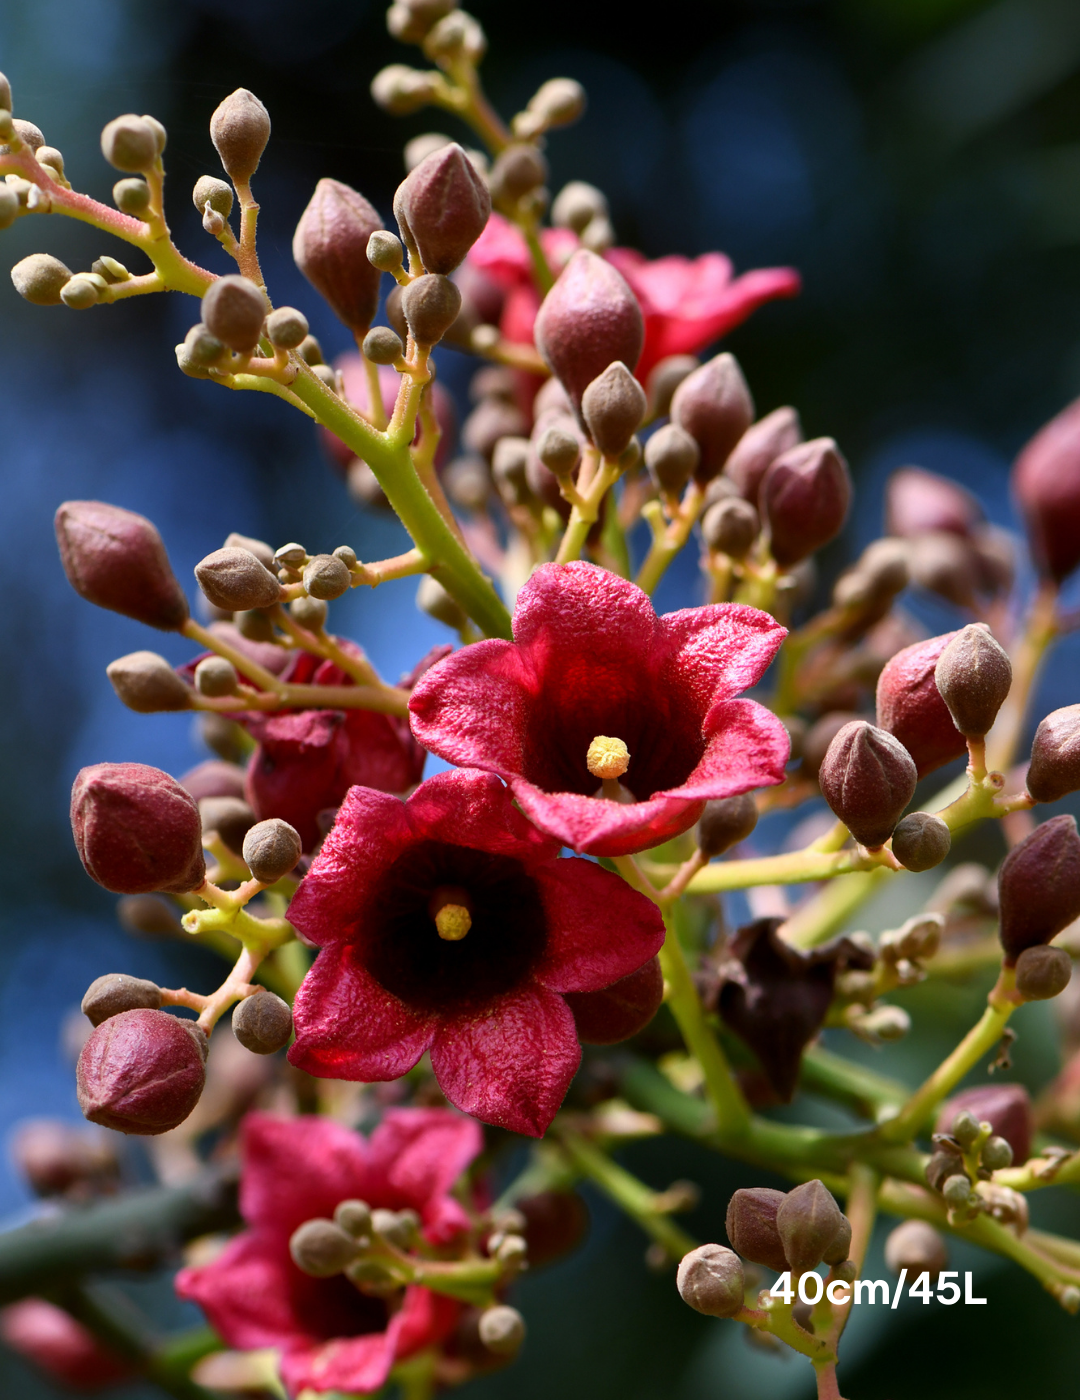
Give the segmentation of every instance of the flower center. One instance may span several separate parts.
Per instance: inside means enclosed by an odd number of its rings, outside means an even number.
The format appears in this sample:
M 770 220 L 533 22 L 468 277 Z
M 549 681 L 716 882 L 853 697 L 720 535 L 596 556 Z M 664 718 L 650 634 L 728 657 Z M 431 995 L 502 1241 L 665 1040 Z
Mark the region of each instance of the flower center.
M 597 735 L 587 749 L 586 764 L 591 775 L 603 781 L 617 780 L 627 772 L 630 760 L 629 751 L 624 741 L 616 737 Z
M 472 927 L 472 901 L 466 891 L 459 887 L 442 886 L 433 893 L 429 902 L 429 912 L 434 920 L 439 937 L 447 942 L 457 942 L 466 937 Z

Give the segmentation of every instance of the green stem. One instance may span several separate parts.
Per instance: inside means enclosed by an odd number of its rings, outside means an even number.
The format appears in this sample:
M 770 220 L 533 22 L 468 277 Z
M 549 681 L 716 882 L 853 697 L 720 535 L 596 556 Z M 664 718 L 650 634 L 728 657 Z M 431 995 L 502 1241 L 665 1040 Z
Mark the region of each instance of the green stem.
M 598 518 L 601 505 L 606 494 L 619 478 L 621 471 L 618 462 L 605 458 L 601 463 L 600 468 L 580 502 L 572 507 L 570 518 L 558 551 L 555 563 L 565 563 L 579 559 L 590 531 Z
M 687 892 L 691 894 L 705 894 L 765 885 L 806 883 L 830 878 L 851 872 L 872 870 L 877 863 L 854 849 L 837 852 L 825 852 L 806 849 L 780 855 L 743 860 L 716 861 L 708 864 L 689 881 Z
M 680 505 L 678 514 L 660 534 L 655 532 L 647 555 L 638 574 L 637 585 L 649 594 L 653 592 L 671 563 L 684 546 L 704 503 L 704 494 L 695 482 L 691 482 Z

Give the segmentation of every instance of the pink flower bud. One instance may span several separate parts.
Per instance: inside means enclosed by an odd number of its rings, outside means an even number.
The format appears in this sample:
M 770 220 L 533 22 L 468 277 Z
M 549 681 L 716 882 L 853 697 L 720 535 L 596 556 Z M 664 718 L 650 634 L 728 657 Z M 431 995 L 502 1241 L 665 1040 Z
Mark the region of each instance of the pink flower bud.
M 187 600 L 171 568 L 161 537 L 151 522 L 136 513 L 96 501 L 68 501 L 59 507 L 54 521 L 62 564 L 71 586 L 86 600 L 162 630 L 180 631 L 189 616 Z
M 961 630 L 943 651 L 935 667 L 935 679 L 939 692 L 949 709 L 958 730 L 968 738 L 981 739 L 988 733 L 1011 688 L 1012 669 L 1009 657 L 984 624 L 970 624 Z
M 877 688 L 877 724 L 900 740 L 914 760 L 920 778 L 966 752 L 966 744 L 937 688 L 935 670 L 938 658 L 958 633 L 952 632 L 904 648 L 889 660 L 881 672 Z
M 768 521 L 773 555 L 781 567 L 789 568 L 832 540 L 842 529 L 850 506 L 852 489 L 848 467 L 832 438 L 819 438 L 790 449 L 775 460 L 766 473 L 760 489 L 761 508 Z
M 626 448 L 645 415 L 647 406 L 645 393 L 624 363 L 616 361 L 587 386 L 582 397 L 581 410 L 594 443 L 607 458 L 618 458 Z
M 186 1119 L 199 1100 L 205 1081 L 205 1035 L 193 1025 L 161 1010 L 134 1009 L 109 1018 L 93 1031 L 80 1054 L 76 1072 L 79 1107 L 90 1121 L 128 1134 L 154 1135 L 171 1130 Z
M 491 198 L 486 184 L 459 144 L 451 143 L 434 151 L 414 168 L 399 187 L 394 197 L 394 212 L 404 242 L 417 251 L 425 270 L 430 273 L 449 274 L 463 262 L 469 250 L 483 231 L 491 212 Z
M 803 1272 L 813 1269 L 828 1255 L 834 1252 L 831 1247 L 840 1238 L 843 1243 L 850 1243 L 850 1228 L 832 1195 L 820 1180 L 815 1179 L 797 1186 L 785 1195 L 778 1208 L 776 1223 L 786 1257 L 793 1269 Z M 840 1254 L 841 1261 L 846 1255 L 845 1247 Z
M 1026 783 L 1028 793 L 1039 802 L 1051 802 L 1080 789 L 1080 705 L 1073 705 L 1053 711 L 1041 721 L 1035 733 Z
M 658 958 L 654 957 L 635 972 L 601 991 L 565 993 L 565 998 L 574 1016 L 578 1038 L 584 1043 L 602 1045 L 614 1044 L 630 1038 L 649 1024 L 663 1000 L 663 981 Z
M 979 1122 L 989 1121 L 994 1134 L 1003 1137 L 1012 1146 L 1014 1164 L 1021 1165 L 1029 1159 L 1035 1128 L 1033 1105 L 1027 1089 L 1022 1084 L 993 1084 L 966 1090 L 948 1100 L 940 1111 L 936 1127 L 937 1133 L 951 1133 L 953 1121 L 961 1111 L 966 1110 Z
M 1047 424 L 1029 441 L 1016 460 L 1012 474 L 1012 489 L 1025 517 L 1032 556 L 1041 573 L 1057 580 L 1064 579 L 1080 562 L 1080 400 L 1076 400 Z
M 131 1371 L 121 1358 L 107 1350 L 86 1327 L 57 1305 L 38 1297 L 28 1297 L 6 1307 L 0 1312 L 0 1339 L 13 1351 L 30 1362 L 59 1384 L 74 1390 L 89 1391 L 119 1384 L 131 1377 Z
M 329 304 L 341 321 L 356 334 L 363 336 L 371 325 L 377 313 L 381 273 L 367 258 L 367 245 L 372 233 L 383 229 L 383 224 L 376 210 L 361 194 L 339 181 L 323 178 L 319 182 L 296 228 L 292 248 L 294 260 L 307 279 Z
M 752 397 L 737 361 L 729 352 L 719 354 L 686 377 L 678 386 L 671 401 L 671 420 L 690 434 L 698 444 L 701 455 L 695 477 L 705 483 L 719 474 L 733 449 L 752 423 L 754 412 Z
M 581 400 L 587 386 L 615 361 L 622 361 L 632 372 L 640 357 L 644 339 L 644 325 L 640 307 L 624 278 L 608 261 L 582 248 L 571 256 L 558 280 L 545 298 L 535 321 L 536 347 L 565 390 L 581 422 Z
M 201 824 L 197 803 L 172 777 L 157 768 L 135 763 L 103 763 L 81 769 L 72 788 L 71 821 L 75 842 L 85 870 L 95 881 L 114 893 L 137 894 L 158 891 L 181 893 L 199 888 L 205 877 Z
M 724 469 L 744 498 L 757 505 L 761 483 L 768 469 L 777 457 L 799 444 L 803 438 L 798 412 L 793 407 L 780 407 L 750 426 L 743 434 L 729 455 Z
M 784 1192 L 770 1188 L 758 1187 L 737 1190 L 730 1199 L 726 1215 L 726 1232 L 733 1247 L 738 1253 L 750 1261 L 781 1272 L 789 1268 L 777 1223 L 777 1214 L 785 1198 Z
M 886 504 L 886 531 L 890 534 L 910 538 L 929 532 L 946 532 L 965 537 L 985 519 L 980 505 L 971 493 L 954 481 L 915 466 L 901 468 L 891 474 L 887 487 Z
M 900 817 L 913 796 L 917 780 L 916 766 L 904 746 L 888 732 L 860 720 L 846 724 L 832 740 L 819 772 L 819 783 L 829 806 L 862 845 L 872 848 L 880 846 L 889 839 Z
M 999 935 L 1005 954 L 1006 965 L 1012 966 L 1023 949 L 1048 943 L 1080 915 L 1080 838 L 1075 817 L 1062 815 L 1043 823 L 1008 853 L 999 871 L 998 882 L 1000 916 Z

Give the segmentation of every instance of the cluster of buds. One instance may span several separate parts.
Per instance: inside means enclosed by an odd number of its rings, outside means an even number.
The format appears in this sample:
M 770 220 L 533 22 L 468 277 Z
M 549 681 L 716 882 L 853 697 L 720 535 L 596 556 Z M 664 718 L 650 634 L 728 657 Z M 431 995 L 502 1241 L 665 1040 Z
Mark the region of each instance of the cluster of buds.
M 1031 1104 L 1022 1086 L 1005 1086 L 1000 1090 L 990 1088 L 971 1092 L 952 1101 L 942 1113 L 938 1130 L 933 1137 L 933 1153 L 926 1166 L 926 1181 L 944 1199 L 950 1225 L 969 1223 L 983 1212 L 1023 1234 L 1028 1225 L 1028 1208 L 1025 1196 L 994 1179 L 994 1174 L 1026 1159 L 1031 1147 Z M 942 1123 L 947 1123 L 947 1131 L 940 1131 Z

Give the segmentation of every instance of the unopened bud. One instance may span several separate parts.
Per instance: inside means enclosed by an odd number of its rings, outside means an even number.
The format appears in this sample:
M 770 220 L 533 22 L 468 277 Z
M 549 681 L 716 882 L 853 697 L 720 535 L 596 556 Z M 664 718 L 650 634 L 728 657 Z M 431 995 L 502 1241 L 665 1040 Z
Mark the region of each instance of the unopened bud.
M 143 173 L 152 168 L 159 154 L 157 136 L 153 128 L 145 118 L 132 114 L 128 114 L 110 121 L 104 128 L 101 135 L 101 149 L 106 160 L 116 168 L 126 172 Z
M 1041 574 L 1056 580 L 1062 580 L 1075 569 L 1080 559 L 1080 401 L 1074 401 L 1039 431 L 1024 448 L 1017 459 L 1012 472 L 1012 488 L 1024 514 L 1032 554 Z
M 526 1328 L 524 1319 L 518 1310 L 505 1304 L 498 1304 L 485 1310 L 478 1320 L 478 1331 L 481 1342 L 493 1354 L 502 1356 L 516 1353 L 524 1340 Z
M 658 959 L 654 957 L 635 972 L 599 991 L 565 993 L 564 997 L 573 1014 L 577 1036 L 583 1043 L 597 1045 L 617 1044 L 637 1034 L 651 1022 L 663 1000 L 664 983 Z
M 460 264 L 486 225 L 491 209 L 491 198 L 486 184 L 460 146 L 452 143 L 435 151 L 410 172 L 394 196 L 394 214 L 406 244 L 414 246 L 427 273 L 449 274 Z
M 1080 839 L 1075 818 L 1063 814 L 1043 823 L 1009 852 L 999 870 L 998 881 L 1000 917 L 999 932 L 1007 966 L 1014 965 L 1024 949 L 1046 944 L 1080 915 Z
M 193 1025 L 157 1009 L 131 1009 L 110 1017 L 93 1031 L 80 1054 L 76 1074 L 79 1107 L 90 1121 L 128 1134 L 155 1135 L 171 1130 L 186 1119 L 199 1100 L 205 1081 L 205 1035 Z
M 732 798 L 711 800 L 707 802 L 697 827 L 698 842 L 702 855 L 708 858 L 718 856 L 749 837 L 756 825 L 758 817 L 756 804 L 751 794 L 743 794 Z
M 677 1286 L 683 1301 L 698 1312 L 708 1316 L 723 1318 L 735 1316 L 744 1304 L 745 1283 L 742 1262 L 732 1250 L 717 1244 L 705 1244 L 685 1255 L 680 1262 L 677 1274 Z
M 392 4 L 386 16 L 387 27 L 391 35 L 405 43 L 420 44 L 434 25 L 454 8 L 456 0 L 399 0 L 399 3 Z
M 688 354 L 668 355 L 656 363 L 647 377 L 646 388 L 651 417 L 660 418 L 668 415 L 674 393 L 680 384 L 701 364 L 696 356 Z
M 667 497 L 678 498 L 692 475 L 697 469 L 700 459 L 700 450 L 695 439 L 683 428 L 671 423 L 660 428 L 649 437 L 644 448 L 645 464 L 658 489 Z
M 901 1007 L 889 1004 L 885 1004 L 876 1007 L 858 1018 L 851 1026 L 861 1035 L 872 1042 L 892 1042 L 903 1038 L 911 1030 L 911 1019 L 909 1013 Z
M 892 1273 L 898 1274 L 905 1268 L 911 1278 L 928 1271 L 933 1282 L 939 1274 L 948 1265 L 948 1254 L 944 1239 L 932 1226 L 922 1220 L 907 1220 L 891 1231 L 885 1242 L 885 1260 Z
M 239 275 L 231 274 L 217 279 L 203 296 L 201 307 L 203 322 L 214 336 L 232 349 L 241 353 L 251 351 L 256 347 L 268 309 L 265 295 L 254 283 Z
M 582 396 L 581 411 L 591 438 L 605 457 L 616 458 L 625 450 L 645 415 L 647 403 L 644 391 L 623 362 L 615 361 L 585 388 Z
M 117 903 L 117 913 L 120 924 L 128 932 L 136 936 L 153 939 L 172 937 L 182 934 L 182 926 L 176 912 L 164 900 L 152 895 L 123 896 Z
M 205 878 L 201 823 L 195 801 L 171 776 L 158 769 L 135 763 L 104 763 L 82 769 L 74 782 L 71 800 L 71 823 L 78 852 L 88 875 L 113 893 L 188 892 L 199 887 Z
M 941 1188 L 942 1194 L 947 1204 L 954 1208 L 960 1208 L 968 1204 L 971 1193 L 971 1183 L 969 1177 L 965 1174 L 959 1172 L 946 1178 Z
M 222 548 L 205 557 L 195 568 L 195 576 L 203 593 L 214 606 L 229 611 L 265 608 L 273 606 L 281 598 L 281 585 L 277 579 L 254 554 L 243 548 Z
M 1012 1165 L 1013 1157 L 1012 1147 L 1007 1140 L 999 1136 L 993 1135 L 984 1143 L 980 1156 L 981 1164 L 989 1171 L 1003 1170 Z M 1062 951 L 1060 950 L 1038 950 L 1042 951 Z
M 135 1009 L 159 1009 L 161 1005 L 161 990 L 154 982 L 122 974 L 104 974 L 93 981 L 82 999 L 81 1010 L 95 1027 L 111 1017 Z
M 760 521 L 756 510 L 749 502 L 737 496 L 716 502 L 707 510 L 702 520 L 702 536 L 707 547 L 736 559 L 743 559 L 754 545 L 760 531 Z
M 1053 711 L 1041 721 L 1035 733 L 1026 781 L 1027 792 L 1039 802 L 1051 802 L 1080 789 L 1080 705 L 1073 705 Z
M 527 104 L 527 110 L 543 123 L 543 129 L 565 126 L 579 119 L 584 112 L 586 105 L 586 94 L 581 84 L 575 80 L 567 78 L 553 78 L 543 83 Z
M 200 321 L 189 329 L 183 342 L 181 367 L 186 373 L 193 369 L 205 369 L 219 364 L 229 356 L 228 348 Z M 179 351 L 177 359 L 181 359 Z
M 505 148 L 496 159 L 492 168 L 489 181 L 492 197 L 496 202 L 513 205 L 525 195 L 544 184 L 548 175 L 548 163 L 536 146 L 528 143 L 515 143 Z
M 464 627 L 467 621 L 466 614 L 459 604 L 437 579 L 430 575 L 425 575 L 418 587 L 416 599 L 418 609 L 456 631 Z
M 754 1263 L 782 1272 L 790 1267 L 777 1225 L 778 1212 L 786 1194 L 773 1188 L 741 1188 L 734 1193 L 729 1203 L 726 1216 L 726 1232 L 731 1243 L 737 1253 Z
M 199 178 L 193 189 L 193 203 L 200 214 L 204 212 L 208 203 L 212 211 L 227 219 L 231 213 L 234 201 L 234 195 L 230 184 L 216 177 L 207 175 Z
M 437 89 L 437 75 L 421 71 L 404 64 L 392 64 L 377 73 L 371 84 L 371 95 L 376 104 L 391 114 L 401 116 L 408 115 L 420 110 L 431 100 Z
M 427 348 L 438 343 L 457 317 L 461 307 L 461 293 L 456 284 L 442 274 L 429 273 L 414 280 L 402 289 L 401 300 L 402 310 L 411 333 L 419 346 Z
M 568 418 L 554 423 L 545 428 L 536 444 L 536 453 L 541 463 L 558 478 L 571 477 L 577 468 L 581 454 L 581 446 L 572 421 Z
M 334 1212 L 334 1223 L 355 1239 L 361 1239 L 370 1233 L 372 1226 L 372 1211 L 367 1203 L 358 1199 L 349 1199 L 339 1203 Z
M 114 202 L 120 211 L 133 215 L 141 215 L 149 206 L 151 198 L 150 188 L 146 181 L 140 178 L 125 178 L 115 183 L 112 191 Z
M 99 297 L 98 287 L 89 276 L 76 275 L 61 289 L 61 301 L 71 309 L 79 310 L 88 309 L 97 304 Z
M 34 123 L 21 119 L 12 119 L 11 124 L 14 133 L 34 154 L 45 145 L 45 139 L 43 133 Z
M 395 1211 L 387 1209 L 377 1209 L 372 1212 L 372 1228 L 377 1235 L 391 1245 L 405 1250 L 415 1241 L 419 1225 L 419 1217 L 416 1212 L 410 1209 Z
M 967 1112 L 976 1123 L 989 1122 L 993 1133 L 1007 1140 L 1012 1148 L 1014 1161 L 1020 1165 L 1030 1156 L 1035 1126 L 1032 1100 L 1023 1085 L 1013 1083 L 989 1085 L 965 1091 L 951 1099 L 942 1108 L 935 1128 L 938 1133 L 949 1132 L 961 1112 Z
M 0 73 L 0 109 L 10 112 L 13 106 L 12 90 L 8 79 L 5 74 Z
M 935 593 L 961 608 L 974 608 L 975 594 L 979 579 L 978 563 L 973 549 L 968 540 L 947 532 L 931 532 L 916 537 L 910 541 L 910 569 L 913 583 L 926 590 Z
M 266 989 L 261 989 L 237 1003 L 232 1016 L 232 1029 L 237 1040 L 248 1050 L 261 1055 L 273 1054 L 285 1047 L 291 1038 L 293 1026 L 292 1012 L 284 1000 Z
M 454 504 L 468 511 L 480 511 L 484 509 L 491 494 L 492 480 L 488 465 L 478 456 L 470 455 L 458 458 L 451 462 L 443 472 L 442 479 L 447 495 Z
M 694 438 L 700 450 L 700 459 L 695 474 L 703 484 L 718 475 L 730 453 L 753 420 L 753 401 L 738 363 L 732 354 L 724 352 L 702 365 L 683 380 L 675 391 L 671 403 L 671 420 Z
M 608 216 L 608 203 L 602 192 L 594 186 L 582 181 L 572 181 L 563 187 L 553 202 L 551 211 L 552 223 L 557 227 L 569 228 L 580 235 L 594 218 Z
M 372 239 L 382 233 L 382 221 L 375 209 L 363 195 L 341 182 L 326 178 L 319 180 L 314 193 L 297 226 L 293 241 L 293 259 L 307 279 L 324 298 L 342 322 L 358 336 L 363 336 L 372 324 L 378 307 L 380 272 L 368 257 Z
M 282 819 L 272 818 L 258 823 L 250 829 L 244 839 L 242 848 L 243 858 L 254 878 L 265 884 L 272 884 L 286 875 L 295 867 L 302 853 L 301 839 L 295 828 Z
M 967 1109 L 962 1109 L 953 1119 L 951 1125 L 951 1133 L 961 1148 L 967 1151 L 974 1143 L 979 1136 L 981 1131 L 979 1120 Z
M 0 182 L 0 230 L 10 227 L 18 216 L 20 211 L 20 203 L 17 191 L 9 184 Z
M 293 1261 L 303 1273 L 316 1278 L 329 1278 L 341 1274 L 358 1255 L 357 1242 L 330 1219 L 313 1219 L 305 1222 L 292 1233 L 289 1242 L 289 1251 Z
M 902 744 L 886 731 L 861 720 L 846 724 L 832 741 L 819 771 L 819 784 L 828 804 L 861 844 L 872 849 L 883 845 L 892 833 L 901 815 L 913 796 L 917 780 L 915 764 Z
M 823 1259 L 844 1226 L 844 1217 L 835 1200 L 820 1180 L 814 1179 L 796 1187 L 785 1195 L 779 1204 L 776 1217 L 776 1227 L 782 1243 L 785 1257 L 793 1270 L 803 1272 L 815 1268 Z M 850 1226 L 845 1235 L 850 1243 Z M 842 1252 L 846 1258 L 846 1246 Z
M 982 739 L 989 731 L 1011 688 L 1012 668 L 1008 655 L 983 624 L 971 624 L 962 629 L 943 651 L 935 667 L 936 684 L 960 732 L 970 739 Z
M 342 596 L 350 590 L 352 579 L 351 572 L 345 563 L 339 558 L 330 554 L 321 554 L 313 557 L 303 570 L 303 584 L 310 596 L 325 601 L 332 601 Z
M 899 468 L 890 475 L 886 495 L 886 529 L 890 534 L 912 539 L 930 532 L 947 532 L 963 538 L 983 520 L 983 513 L 975 497 L 955 481 L 915 466 Z
M 271 546 L 262 540 L 244 535 L 234 531 L 229 534 L 224 542 L 224 548 L 233 548 L 246 550 L 252 554 L 269 570 L 275 568 L 275 557 Z
M 855 614 L 864 628 L 885 616 L 896 595 L 905 588 L 909 580 L 909 548 L 905 542 L 892 539 L 881 539 L 873 542 L 862 554 L 854 567 L 841 576 L 834 588 L 833 601 L 836 606 Z
M 308 558 L 307 552 L 304 546 L 295 542 L 290 542 L 278 548 L 274 553 L 274 561 L 278 567 L 297 569 L 303 568 Z
M 832 540 L 842 528 L 850 506 L 852 491 L 849 468 L 831 438 L 819 438 L 790 449 L 777 458 L 770 467 L 761 485 L 760 498 L 763 512 L 769 524 L 772 554 L 783 568 L 790 567 Z
M 515 436 L 503 436 L 495 443 L 492 455 L 492 474 L 500 496 L 507 505 L 525 504 L 530 494 L 526 475 L 529 457 L 529 443 L 527 439 Z
M 72 273 L 59 259 L 47 254 L 32 254 L 15 264 L 11 271 L 11 279 L 19 295 L 32 304 L 41 306 L 58 305 L 62 300 L 61 293 L 63 288 L 72 277 Z
M 432 60 L 444 65 L 463 60 L 476 64 L 483 58 L 487 45 L 486 37 L 478 21 L 463 10 L 455 9 L 438 21 L 427 34 L 422 45 L 425 55 Z
M 380 229 L 371 233 L 366 248 L 366 255 L 369 262 L 379 271 L 393 273 L 397 272 L 403 266 L 403 248 L 400 240 L 394 233 Z
M 281 307 L 270 313 L 266 323 L 267 336 L 274 346 L 288 350 L 296 349 L 302 343 L 309 333 L 309 324 L 303 313 L 293 307 Z
M 241 854 L 245 837 L 255 823 L 255 812 L 243 798 L 229 795 L 200 798 L 198 803 L 203 834 L 207 839 L 215 832 L 228 849 L 237 855 Z
M 892 840 L 893 853 L 903 866 L 910 871 L 919 872 L 936 867 L 947 857 L 951 848 L 951 832 L 946 823 L 938 816 L 927 812 L 914 812 L 903 818 L 894 829 Z
M 107 675 L 122 703 L 131 710 L 144 714 L 186 710 L 192 708 L 192 695 L 189 687 L 162 656 L 148 651 L 139 651 L 117 659 L 106 668 Z
M 966 746 L 938 689 L 935 677 L 936 664 L 943 651 L 957 634 L 948 633 L 902 649 L 887 662 L 879 678 L 877 689 L 877 723 L 896 737 L 910 753 L 921 777 L 964 753 Z
M 398 334 L 389 327 L 377 326 L 371 329 L 364 338 L 362 344 L 362 352 L 366 359 L 378 365 L 393 365 L 404 355 L 404 347 Z
M 256 609 L 235 612 L 233 620 L 236 628 L 246 640 L 256 642 L 272 642 L 275 637 L 274 623 L 264 611 Z
M 298 348 L 298 354 L 303 361 L 310 366 L 314 367 L 323 363 L 323 356 L 320 344 L 316 337 L 309 334 Z
M 235 184 L 246 184 L 255 172 L 269 139 L 271 128 L 269 114 L 260 100 L 247 89 L 239 88 L 221 102 L 212 115 L 210 125 L 211 138 L 224 168 Z
M 1066 949 L 1046 946 L 1038 946 L 1025 949 L 1016 961 L 1016 990 L 1025 1001 L 1047 1000 L 1057 996 L 1069 985 L 1072 973 L 1072 960 Z
M 328 614 L 328 608 L 325 601 L 308 596 L 302 596 L 292 601 L 290 605 L 290 612 L 292 616 L 299 625 L 312 632 L 320 631 L 325 625 Z

